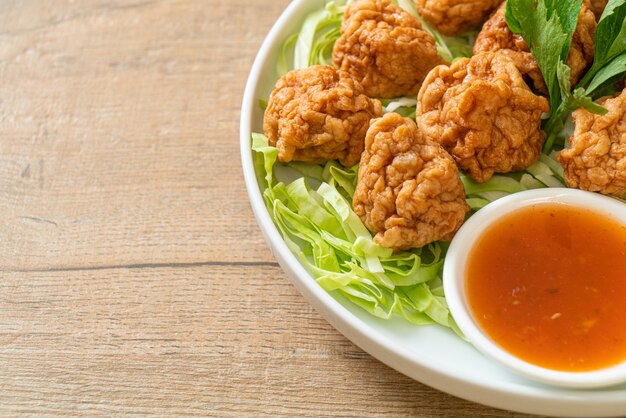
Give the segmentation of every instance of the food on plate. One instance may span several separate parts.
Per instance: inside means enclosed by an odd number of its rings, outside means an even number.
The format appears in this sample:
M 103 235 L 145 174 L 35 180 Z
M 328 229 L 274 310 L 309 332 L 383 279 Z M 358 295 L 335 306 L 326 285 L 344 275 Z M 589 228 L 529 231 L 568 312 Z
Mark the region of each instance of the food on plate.
M 364 150 L 359 168 L 357 185 L 353 198 L 353 207 L 355 212 L 375 235 L 374 241 L 383 246 L 398 250 L 421 247 L 433 241 L 450 240 L 462 223 L 469 208 L 465 200 L 465 192 L 454 160 L 439 144 L 425 138 L 412 120 L 393 113 L 389 113 L 373 121 L 367 133 Z
M 479 27 L 487 18 L 494 9 L 500 4 L 502 0 L 414 0 L 418 11 L 421 16 L 438 30 L 445 35 L 458 35 L 468 30 Z
M 626 89 L 616 97 L 603 99 L 598 102 L 607 109 L 608 113 L 604 115 L 593 114 L 584 109 L 576 110 L 572 115 L 575 125 L 575 130 L 569 139 L 569 147 L 560 152 L 558 160 L 564 167 L 564 177 L 568 186 L 590 191 L 617 196 L 626 200 Z
M 490 179 L 494 173 L 506 173 L 527 168 L 538 158 L 545 135 L 541 128 L 541 115 L 549 109 L 548 100 L 534 94 L 525 83 L 514 62 L 504 54 L 488 52 L 457 60 L 449 66 L 442 65 L 432 70 L 419 93 L 416 113 L 418 124 L 428 138 L 441 144 L 454 158 L 461 169 L 477 182 L 484 182 Z
M 333 47 L 333 63 L 347 72 L 361 83 L 366 94 L 371 97 L 390 98 L 416 95 L 427 73 L 434 67 L 444 62 L 438 55 L 434 38 L 423 29 L 419 20 L 389 0 L 359 0 L 349 4 L 346 9 L 341 29 L 341 35 Z
M 615 90 L 615 81 L 623 76 L 624 35 L 613 29 L 623 25 L 626 4 L 615 4 L 597 27 L 594 64 L 586 71 L 589 47 L 595 26 L 587 24 L 590 14 L 576 2 L 508 0 L 508 25 L 501 10 L 486 27 L 480 39 L 498 51 L 479 52 L 473 58 L 465 58 L 472 50 L 472 33 L 447 38 L 422 22 L 436 44 L 409 15 L 416 15 L 410 1 L 357 0 L 352 2 L 332 1 L 308 14 L 300 30 L 288 37 L 278 53 L 276 68 L 282 76 L 268 101 L 264 123 L 266 136 L 256 133 L 251 136 L 267 210 L 286 243 L 323 289 L 337 293 L 378 318 L 402 317 L 413 324 L 437 323 L 459 332 L 447 306 L 442 287 L 441 270 L 448 246 L 441 241 L 451 238 L 465 217 L 504 195 L 537 188 L 564 186 L 562 166 L 552 157 L 561 148 L 566 117 L 572 110 L 582 107 L 597 114 L 605 110 L 593 98 Z M 570 86 L 570 70 L 565 64 L 568 55 L 571 62 L 583 56 L 586 73 L 577 86 Z M 593 158 L 607 174 L 620 145 L 615 141 L 606 158 Z M 442 15 L 458 13 L 455 3 L 441 1 Z M 452 65 L 438 65 L 424 77 L 425 71 L 441 60 L 433 53 L 434 49 Z M 548 98 L 536 95 L 525 82 L 542 87 Z M 439 23 L 462 26 L 458 18 Z M 413 93 L 421 83 L 417 97 L 392 97 Z M 484 6 L 488 3 L 464 3 L 465 7 Z M 586 176 L 599 168 L 584 166 Z M 368 98 L 369 94 L 386 99 L 381 102 Z M 603 117 L 587 114 L 587 118 L 604 121 Z M 401 118 L 416 116 L 417 123 Z M 509 25 L 522 37 L 510 34 Z M 287 162 L 274 170 L 276 161 Z
M 278 160 L 282 162 L 296 161 L 321 162 L 337 159 L 343 165 L 349 167 L 358 162 L 363 148 L 363 142 L 370 120 L 382 114 L 382 104 L 377 100 L 368 98 L 364 93 L 362 86 L 345 72 L 329 66 L 318 66 L 297 70 L 292 70 L 279 79 L 269 99 L 264 118 L 264 130 L 270 144 L 278 149 Z
M 531 53 L 527 44 L 521 36 L 512 32 L 507 25 L 505 18 L 505 9 L 506 3 L 503 3 L 487 21 L 478 35 L 473 49 L 475 54 L 482 52 L 492 52 L 504 50 L 515 63 L 522 74 L 527 77 L 537 91 L 543 94 L 548 94 L 545 82 L 535 59 Z M 594 42 L 595 32 L 597 24 L 593 13 L 583 4 L 580 11 L 576 28 L 573 34 L 567 62 L 571 69 L 570 80 L 571 85 L 574 86 L 593 62 Z

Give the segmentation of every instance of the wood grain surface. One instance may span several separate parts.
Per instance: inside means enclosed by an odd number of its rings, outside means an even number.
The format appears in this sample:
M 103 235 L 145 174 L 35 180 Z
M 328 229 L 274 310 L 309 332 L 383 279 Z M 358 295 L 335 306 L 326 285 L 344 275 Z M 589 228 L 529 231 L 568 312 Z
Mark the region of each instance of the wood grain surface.
M 289 0 L 161 0 L 1 0 L 0 5 L 0 216 L 0 408 L 0 415 L 52 415 L 355 416 L 479 416 L 512 417 L 521 415 L 488 408 L 438 392 L 379 363 L 334 330 L 296 291 L 273 258 L 258 229 L 247 201 L 238 152 L 238 123 L 240 104 L 246 76 L 261 41 Z

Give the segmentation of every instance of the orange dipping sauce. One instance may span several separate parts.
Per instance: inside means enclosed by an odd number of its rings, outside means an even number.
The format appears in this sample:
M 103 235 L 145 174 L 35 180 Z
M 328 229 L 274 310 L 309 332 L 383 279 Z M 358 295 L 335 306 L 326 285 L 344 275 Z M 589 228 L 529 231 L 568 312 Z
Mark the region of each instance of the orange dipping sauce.
M 476 323 L 496 344 L 516 357 L 539 366 L 560 371 L 591 371 L 615 365 L 626 360 L 626 226 L 601 214 L 562 204 L 544 203 L 515 211 L 491 225 L 479 238 L 468 256 L 465 286 L 469 306 Z

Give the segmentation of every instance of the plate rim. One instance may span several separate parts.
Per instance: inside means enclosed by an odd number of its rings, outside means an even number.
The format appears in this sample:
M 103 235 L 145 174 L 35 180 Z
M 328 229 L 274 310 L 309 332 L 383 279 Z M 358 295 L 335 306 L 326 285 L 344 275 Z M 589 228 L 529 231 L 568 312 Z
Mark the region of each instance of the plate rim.
M 615 416 L 626 412 L 626 390 L 586 390 L 534 387 L 508 382 L 496 382 L 490 383 L 480 379 L 443 372 L 434 365 L 419 361 L 407 349 L 391 344 L 385 337 L 358 318 L 317 284 L 288 248 L 273 222 L 265 206 L 255 172 L 251 147 L 252 119 L 254 106 L 259 106 L 255 95 L 264 73 L 264 64 L 276 43 L 285 37 L 284 28 L 305 10 L 323 7 L 326 1 L 292 0 L 273 25 L 263 42 L 255 58 L 247 80 L 242 101 L 240 121 L 240 151 L 244 180 L 251 206 L 257 222 L 272 253 L 291 281 L 308 302 L 336 329 L 355 344 L 378 360 L 413 379 L 448 394 L 492 407 L 524 413 L 539 414 L 556 414 L 575 417 L 596 416 Z

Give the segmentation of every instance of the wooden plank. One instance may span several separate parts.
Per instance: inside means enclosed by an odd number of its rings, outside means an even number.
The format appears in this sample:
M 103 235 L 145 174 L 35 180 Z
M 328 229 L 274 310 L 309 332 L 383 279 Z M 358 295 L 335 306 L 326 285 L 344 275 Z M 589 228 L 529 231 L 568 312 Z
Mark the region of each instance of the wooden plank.
M 0 121 L 0 213 L 7 223 L 0 246 L 0 268 L 9 269 L 126 264 L 150 262 L 246 261 L 271 258 L 250 211 L 243 183 L 238 148 L 238 116 L 244 82 L 253 57 L 267 28 L 287 2 L 274 2 L 261 13 L 244 2 L 153 1 L 149 2 L 29 2 L 3 3 L 0 13 L 0 27 L 6 28 L 0 38 Z
M 490 409 L 443 394 L 403 376 L 367 355 L 340 335 L 303 300 L 277 266 L 215 266 L 188 268 L 152 268 L 146 267 L 5 274 L 0 284 L 0 403 L 0 413 L 63 414 L 71 409 L 82 414 L 242 415 L 389 416 L 455 416 L 461 413 L 509 417 L 516 415 Z

